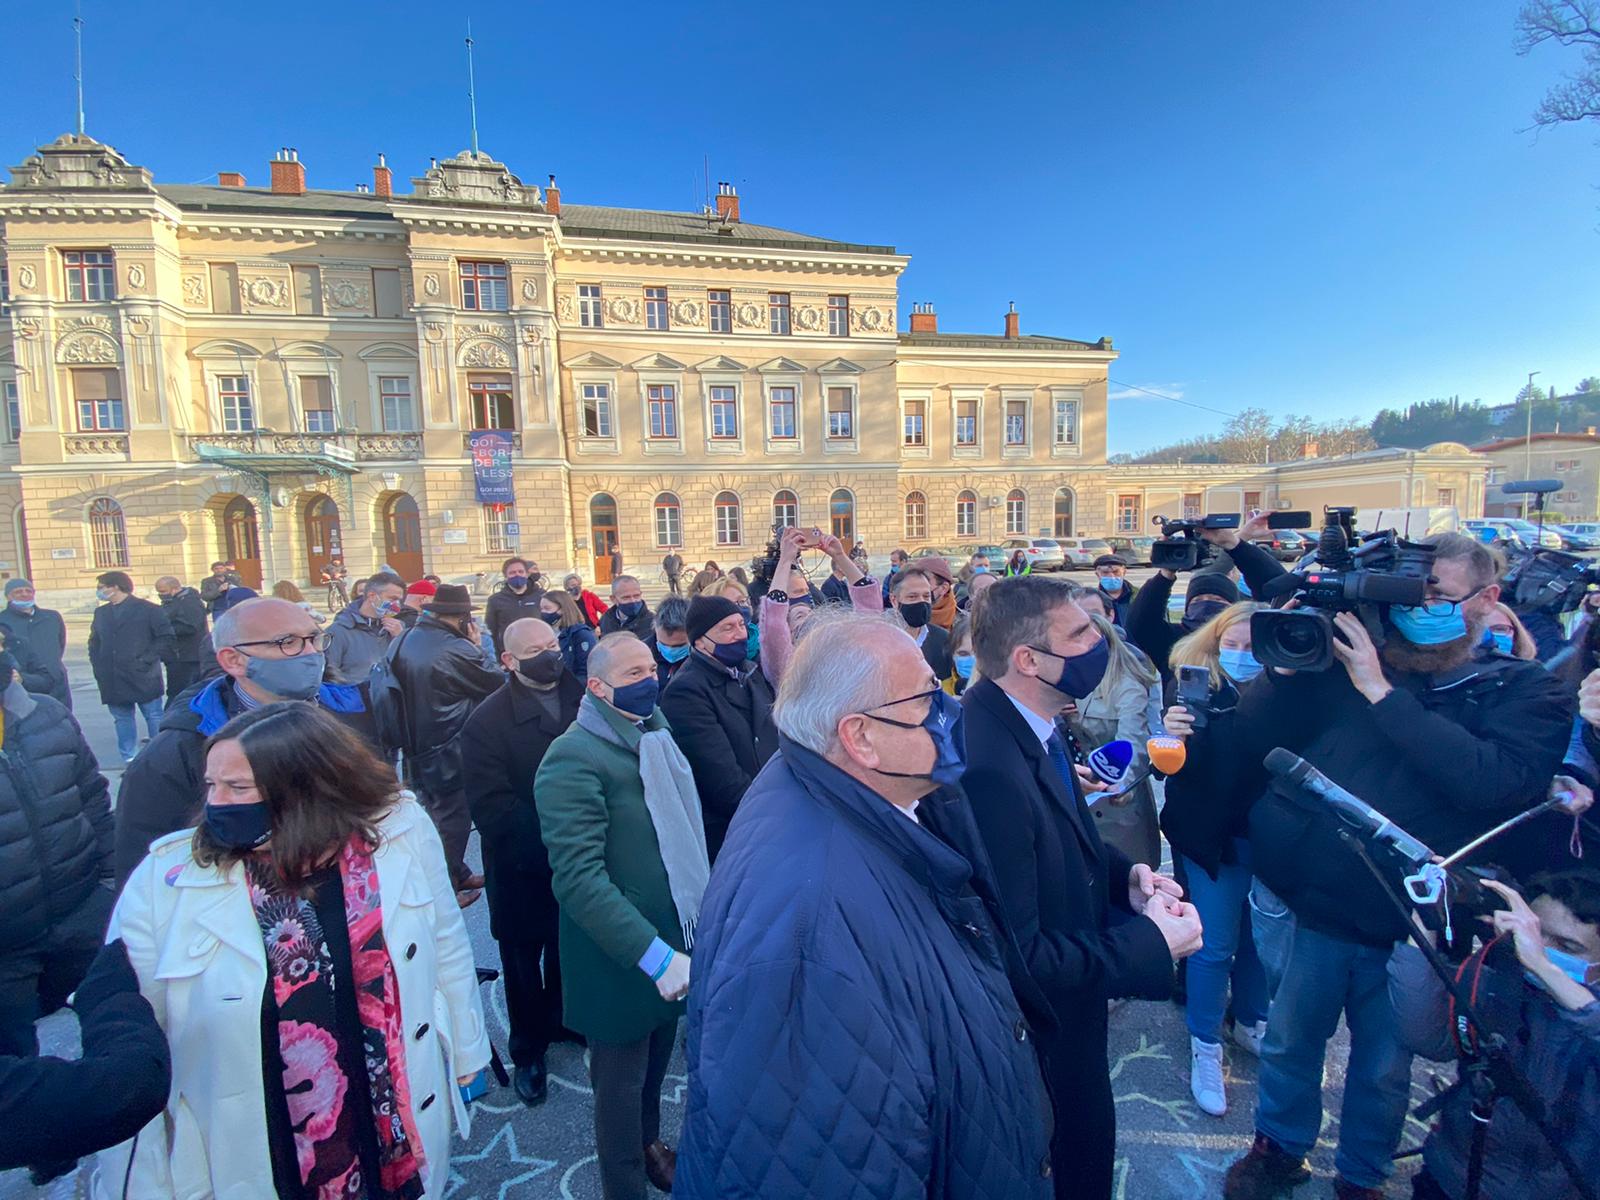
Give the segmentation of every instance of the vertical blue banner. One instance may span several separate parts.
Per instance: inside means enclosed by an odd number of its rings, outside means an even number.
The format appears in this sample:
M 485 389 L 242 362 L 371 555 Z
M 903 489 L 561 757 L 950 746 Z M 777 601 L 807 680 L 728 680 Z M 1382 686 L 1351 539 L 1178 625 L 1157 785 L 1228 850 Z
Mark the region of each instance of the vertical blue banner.
M 513 444 L 511 431 L 502 430 L 478 430 L 470 434 L 470 450 L 477 502 L 484 504 L 515 504 L 513 473 L 511 463 Z

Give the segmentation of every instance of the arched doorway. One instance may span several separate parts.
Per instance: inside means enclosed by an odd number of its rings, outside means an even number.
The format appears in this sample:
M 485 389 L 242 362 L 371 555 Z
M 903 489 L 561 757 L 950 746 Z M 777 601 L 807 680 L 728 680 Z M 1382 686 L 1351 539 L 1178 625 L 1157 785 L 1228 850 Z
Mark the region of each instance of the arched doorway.
M 424 571 L 419 509 L 415 499 L 407 493 L 399 493 L 391 497 L 383 507 L 385 562 L 396 570 L 405 581 L 412 582 L 422 578 Z
M 328 496 L 316 496 L 306 504 L 304 527 L 307 557 L 307 576 L 311 585 L 319 584 L 321 568 L 334 558 L 343 559 L 341 519 L 336 505 Z
M 594 558 L 594 584 L 605 584 L 611 581 L 611 554 L 619 545 L 616 501 L 607 493 L 599 493 L 593 497 L 589 505 L 591 533 Z
M 223 556 L 234 563 L 243 584 L 259 592 L 262 586 L 263 573 L 260 552 L 257 513 L 253 504 L 244 496 L 235 496 L 224 508 L 222 516 L 223 538 Z
M 1053 529 L 1055 537 L 1072 537 L 1074 533 L 1073 527 L 1075 504 L 1073 491 L 1063 486 L 1056 491 L 1054 499 L 1054 514 Z

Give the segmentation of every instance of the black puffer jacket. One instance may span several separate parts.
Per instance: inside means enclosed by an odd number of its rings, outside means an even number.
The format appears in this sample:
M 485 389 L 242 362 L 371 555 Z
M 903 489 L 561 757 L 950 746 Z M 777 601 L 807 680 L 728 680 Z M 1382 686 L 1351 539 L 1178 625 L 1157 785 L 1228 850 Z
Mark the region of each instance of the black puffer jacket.
M 441 795 L 463 790 L 459 736 L 474 708 L 505 683 L 505 675 L 489 663 L 478 646 L 434 616 L 424 612 L 413 629 L 398 637 L 388 652 L 390 664 L 405 693 L 410 738 L 406 756 L 409 783 L 427 793 Z
M 51 696 L 71 710 L 72 706 L 69 682 L 63 659 L 67 636 L 64 621 L 60 613 L 53 610 L 37 608 L 29 611 L 8 603 L 0 613 L 0 627 L 4 627 L 23 685 L 29 692 Z
M 113 823 L 108 800 L 108 787 L 74 717 L 52 697 L 29 696 L 12 688 L 5 698 L 4 744 L 0 751 L 0 954 L 47 935 L 53 924 L 83 904 L 100 882 L 112 877 Z

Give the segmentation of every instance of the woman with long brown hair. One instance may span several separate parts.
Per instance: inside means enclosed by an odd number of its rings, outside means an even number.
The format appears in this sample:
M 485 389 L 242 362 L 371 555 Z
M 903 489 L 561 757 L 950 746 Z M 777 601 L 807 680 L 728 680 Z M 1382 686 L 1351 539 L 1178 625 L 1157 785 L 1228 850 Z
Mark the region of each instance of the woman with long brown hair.
M 567 667 L 580 682 L 586 681 L 588 656 L 598 640 L 578 604 L 568 592 L 551 590 L 544 593 L 539 600 L 540 616 L 556 629 L 560 649 Z
M 105 1152 L 99 1176 L 107 1196 L 225 1195 L 396 1200 L 442 1196 L 448 1181 L 451 1110 L 464 1134 L 469 1124 L 462 1092 L 477 1084 L 490 1057 L 472 952 L 434 825 L 409 793 L 399 793 L 393 772 L 333 718 L 312 704 L 285 702 L 240 714 L 209 739 L 205 757 L 206 801 L 198 827 L 159 839 L 128 881 L 111 922 L 110 938 L 120 937 L 172 1049 L 173 1083 L 164 1115 L 130 1143 Z

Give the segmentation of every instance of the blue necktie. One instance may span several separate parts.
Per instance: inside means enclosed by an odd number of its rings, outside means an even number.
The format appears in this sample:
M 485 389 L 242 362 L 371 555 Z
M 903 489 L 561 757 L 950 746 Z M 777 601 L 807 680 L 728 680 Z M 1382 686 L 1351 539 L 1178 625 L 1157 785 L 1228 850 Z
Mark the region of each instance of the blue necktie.
M 1075 772 L 1059 733 L 1053 733 L 1045 744 L 1050 758 L 1070 795 L 1074 790 Z

